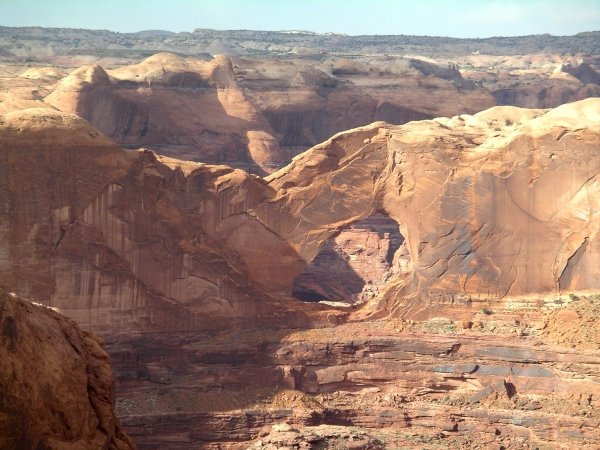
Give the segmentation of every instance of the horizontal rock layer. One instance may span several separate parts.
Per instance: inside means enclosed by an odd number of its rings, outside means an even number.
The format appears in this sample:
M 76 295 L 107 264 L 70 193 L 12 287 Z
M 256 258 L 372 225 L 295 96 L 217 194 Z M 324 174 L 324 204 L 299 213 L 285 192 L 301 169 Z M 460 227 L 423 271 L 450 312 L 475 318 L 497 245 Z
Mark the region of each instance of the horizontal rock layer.
M 594 349 L 583 350 L 549 345 L 546 327 L 556 316 L 590 304 L 597 309 L 590 316 L 598 319 L 598 297 L 554 306 L 550 300 L 540 306 L 524 304 L 516 310 L 508 302 L 490 314 L 471 309 L 471 328 L 462 328 L 466 322 L 437 319 L 424 322 L 386 322 L 354 323 L 318 330 L 259 330 L 199 338 L 166 333 L 150 343 L 141 335 L 128 342 L 121 338 L 110 342 L 121 389 L 118 408 L 123 420 L 142 448 L 157 449 L 169 443 L 172 448 L 245 448 L 247 442 L 268 431 L 273 425 L 286 422 L 299 429 L 319 425 L 343 426 L 347 430 L 385 437 L 387 441 L 410 445 L 410 435 L 429 439 L 434 448 L 472 448 L 476 445 L 495 445 L 507 448 L 573 448 L 593 448 L 599 433 L 598 399 L 600 394 L 600 342 L 597 337 Z M 570 324 L 590 332 L 583 317 Z

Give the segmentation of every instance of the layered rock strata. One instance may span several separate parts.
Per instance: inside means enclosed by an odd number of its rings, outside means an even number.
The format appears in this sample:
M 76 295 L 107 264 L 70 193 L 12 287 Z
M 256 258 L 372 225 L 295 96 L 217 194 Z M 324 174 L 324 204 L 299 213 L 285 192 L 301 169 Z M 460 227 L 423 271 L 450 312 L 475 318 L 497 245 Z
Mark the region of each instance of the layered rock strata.
M 147 150 L 126 152 L 79 117 L 47 109 L 31 109 L 0 116 L 0 278 L 11 290 L 54 307 L 105 337 L 119 380 L 118 410 L 142 448 L 245 446 L 265 427 L 284 421 L 302 427 L 320 424 L 422 430 L 424 435 L 456 432 L 457 444 L 468 446 L 468 433 L 477 433 L 478 440 L 505 446 L 529 438 L 546 445 L 592 445 L 597 438 L 597 354 L 594 321 L 597 298 L 537 319 L 547 298 L 566 303 L 565 291 L 588 295 L 599 288 L 600 106 L 596 98 L 545 111 L 498 107 L 473 115 L 414 122 L 399 126 L 377 123 L 340 134 L 295 158 L 289 166 L 263 179 L 229 167 L 171 160 Z M 317 303 L 303 303 L 292 297 L 294 283 L 333 241 L 348 257 L 377 235 L 376 249 L 365 262 L 356 257 L 353 273 L 366 284 L 384 274 L 373 297 L 361 308 L 337 309 Z M 339 280 L 338 265 L 321 265 L 320 280 Z M 583 346 L 575 334 L 560 329 L 563 322 L 586 330 Z M 374 258 L 384 259 L 387 265 L 367 264 Z M 522 307 L 534 312 L 524 321 Z M 373 216 L 389 218 L 373 224 Z
M 600 337 L 592 324 L 600 315 L 598 296 L 574 298 L 565 297 L 525 299 L 506 301 L 487 309 L 481 304 L 456 306 L 464 318 L 460 320 L 437 318 L 425 321 L 379 321 L 347 324 L 329 328 L 306 330 L 256 330 L 215 336 L 165 335 L 151 343 L 141 336 L 111 342 L 122 392 L 117 408 L 127 426 L 142 448 L 157 449 L 167 444 L 174 448 L 247 448 L 249 440 L 255 440 L 255 448 L 281 447 L 308 448 L 328 439 L 348 448 L 387 448 L 391 446 L 471 449 L 475 447 L 528 449 L 595 448 L 599 438 L 598 400 L 600 393 Z M 570 316 L 569 327 L 587 337 L 558 346 L 553 343 L 559 335 L 553 325 L 559 317 Z

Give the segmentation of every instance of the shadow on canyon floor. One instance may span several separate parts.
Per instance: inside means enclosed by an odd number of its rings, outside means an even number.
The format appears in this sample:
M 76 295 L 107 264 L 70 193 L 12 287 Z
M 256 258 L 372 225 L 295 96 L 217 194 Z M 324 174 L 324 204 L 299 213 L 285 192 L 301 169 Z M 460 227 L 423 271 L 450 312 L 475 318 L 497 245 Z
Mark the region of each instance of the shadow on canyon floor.
M 393 318 L 383 321 L 345 322 L 341 316 L 337 325 L 288 329 L 249 328 L 213 334 L 181 333 L 154 334 L 151 341 L 145 336 L 107 341 L 118 378 L 117 410 L 128 433 L 135 439 L 140 449 L 245 448 L 261 433 L 268 433 L 274 424 L 285 422 L 298 429 L 315 426 L 344 425 L 348 430 L 387 436 L 388 443 L 421 443 L 433 448 L 466 448 L 493 443 L 509 448 L 551 448 L 557 441 L 585 446 L 594 441 L 598 411 L 595 398 L 599 391 L 593 376 L 597 376 L 600 359 L 595 349 L 585 350 L 590 343 L 600 347 L 600 341 L 591 339 L 599 311 L 597 297 L 581 298 L 565 296 L 560 298 L 509 300 L 497 303 L 492 311 L 476 303 L 460 307 L 470 320 L 431 319 L 422 323 Z M 565 337 L 565 322 L 582 331 Z M 591 378 L 577 378 L 576 373 L 587 373 Z M 138 359 L 126 359 L 135 353 Z

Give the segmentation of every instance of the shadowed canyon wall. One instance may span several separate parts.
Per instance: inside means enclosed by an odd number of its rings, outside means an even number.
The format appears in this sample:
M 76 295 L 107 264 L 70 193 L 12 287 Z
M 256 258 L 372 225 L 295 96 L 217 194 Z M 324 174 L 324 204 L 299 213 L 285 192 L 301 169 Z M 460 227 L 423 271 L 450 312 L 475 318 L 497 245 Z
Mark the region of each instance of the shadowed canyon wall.
M 294 279 L 292 295 L 300 300 L 311 301 L 363 302 L 377 295 L 380 287 L 385 285 L 386 281 L 399 271 L 406 270 L 410 262 L 406 257 L 406 248 L 397 223 L 383 214 L 377 213 L 352 225 L 327 241 L 303 272 Z

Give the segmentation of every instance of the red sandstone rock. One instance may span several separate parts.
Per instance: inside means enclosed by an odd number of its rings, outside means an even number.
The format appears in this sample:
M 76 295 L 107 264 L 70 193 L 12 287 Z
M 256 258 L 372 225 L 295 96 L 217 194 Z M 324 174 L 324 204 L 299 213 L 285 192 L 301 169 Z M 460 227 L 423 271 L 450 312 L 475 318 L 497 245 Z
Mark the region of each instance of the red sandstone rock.
M 10 288 L 62 309 L 81 324 L 106 335 L 118 373 L 122 395 L 118 408 L 141 445 L 187 448 L 200 442 L 244 446 L 266 425 L 287 421 L 305 426 L 336 420 L 367 428 L 397 427 L 476 436 L 479 443 L 509 443 L 534 434 L 537 443 L 563 441 L 579 445 L 597 441 L 598 357 L 592 350 L 581 353 L 560 346 L 547 348 L 534 336 L 547 328 L 549 339 L 562 345 L 580 345 L 572 334 L 561 336 L 557 329 L 568 319 L 574 328 L 587 323 L 590 336 L 596 331 L 579 311 L 531 320 L 516 307 L 538 311 L 545 295 L 558 297 L 563 290 L 598 290 L 599 100 L 591 99 L 548 111 L 498 107 L 480 114 L 391 126 L 380 123 L 343 133 L 296 158 L 293 163 L 265 180 L 228 167 L 176 161 L 146 151 L 126 152 L 76 116 L 49 110 L 29 110 L 0 117 L 0 275 Z M 379 212 L 394 220 L 404 241 L 386 268 L 357 259 L 353 271 L 364 280 L 384 274 L 378 293 L 353 318 L 386 316 L 388 321 L 296 333 L 272 327 L 337 324 L 347 313 L 297 301 L 290 296 L 294 281 L 332 239 L 349 257 L 363 247 L 380 259 L 387 241 L 350 227 Z M 264 390 L 276 387 L 301 391 L 293 401 L 275 399 L 272 407 L 264 407 Z M 473 322 L 460 335 L 455 320 Z M 488 392 L 474 403 L 469 402 L 477 392 Z M 518 394 L 506 394 L 512 384 Z M 225 336 L 215 331 L 236 330 Z
M 284 159 L 267 121 L 258 113 L 237 85 L 231 62 L 225 56 L 219 56 L 210 62 L 187 60 L 168 53 L 159 53 L 138 64 L 108 71 L 97 65 L 81 67 L 59 82 L 56 87 L 45 99 L 47 103 L 65 112 L 75 113 L 89 121 L 94 127 L 112 138 L 121 145 L 132 147 L 149 146 L 164 154 L 184 159 L 214 163 L 225 162 L 238 163 L 242 162 L 271 170 L 267 164 Z
M 256 281 L 269 276 L 277 276 L 278 272 L 262 265 L 245 266 L 230 239 L 243 238 L 245 257 L 263 257 L 265 252 L 281 255 L 284 261 L 274 262 L 283 272 L 300 263 L 287 242 L 278 238 L 244 211 L 268 199 L 273 193 L 261 179 L 225 166 L 211 166 L 157 158 L 151 151 L 128 152 L 121 149 L 78 117 L 45 109 L 6 114 L 1 119 L 0 167 L 1 181 L 0 270 L 3 282 L 30 298 L 58 307 L 84 327 L 95 331 L 198 329 L 232 326 L 249 318 L 270 321 L 302 320 L 303 312 L 300 304 L 290 309 L 278 306 L 282 300 L 263 292 Z M 239 222 L 237 235 L 223 238 L 213 231 L 225 217 Z
M 0 268 L 6 284 L 26 295 L 58 306 L 91 329 L 130 327 L 141 329 L 201 329 L 248 317 L 305 319 L 300 305 L 289 298 L 295 279 L 334 235 L 379 211 L 396 221 L 403 241 L 385 271 L 366 262 L 354 267 L 357 277 L 378 282 L 377 292 L 364 311 L 379 314 L 431 315 L 436 311 L 431 306 L 467 296 L 495 301 L 505 296 L 599 288 L 597 227 L 600 160 L 595 156 L 599 141 L 598 100 L 590 99 L 548 111 L 496 108 L 476 115 L 417 122 L 398 127 L 376 124 L 339 135 L 296 158 L 290 166 L 264 180 L 226 167 L 162 160 L 147 152 L 124 152 L 78 118 L 43 109 L 9 114 L 2 119 L 1 170 L 2 215 Z M 375 279 L 385 272 L 384 281 Z
M 371 304 L 379 312 L 400 310 L 418 312 L 418 297 L 430 302 L 463 295 L 497 299 L 504 296 L 589 288 L 598 289 L 597 265 L 591 262 L 600 254 L 596 237 L 600 159 L 596 156 L 599 141 L 598 100 L 590 99 L 547 112 L 509 108 L 495 108 L 472 116 L 416 122 L 400 127 L 372 126 L 342 134 L 296 158 L 292 164 L 269 177 L 269 185 L 277 190 L 277 197 L 256 208 L 256 214 L 267 226 L 286 238 L 305 260 L 312 260 L 329 237 L 339 230 L 378 211 L 384 212 L 398 223 L 411 261 L 387 286 L 387 291 Z
M 136 447 L 122 430 L 113 410 L 114 383 L 108 358 L 99 338 L 83 331 L 71 320 L 44 306 L 32 303 L 0 289 L 0 448 L 8 450 L 29 448 L 66 449 L 128 450 Z

